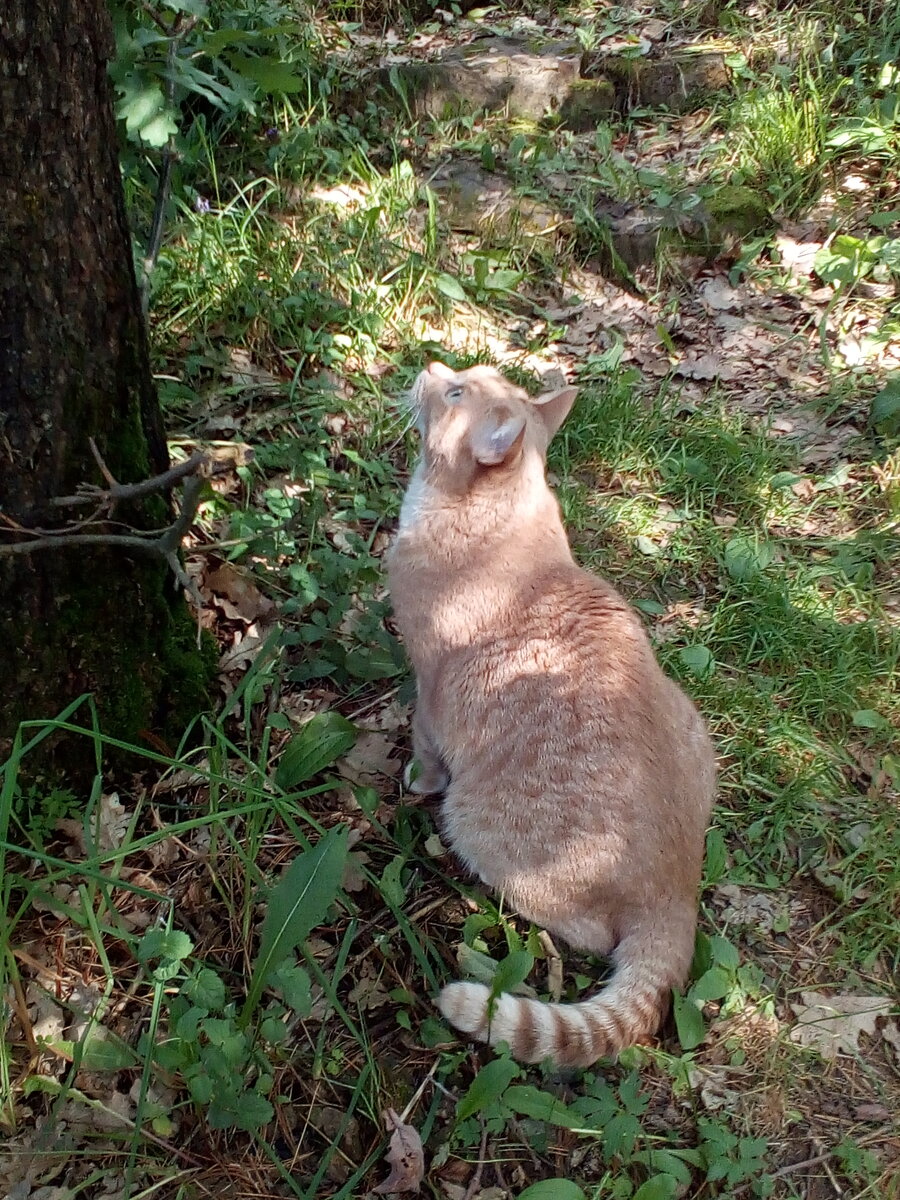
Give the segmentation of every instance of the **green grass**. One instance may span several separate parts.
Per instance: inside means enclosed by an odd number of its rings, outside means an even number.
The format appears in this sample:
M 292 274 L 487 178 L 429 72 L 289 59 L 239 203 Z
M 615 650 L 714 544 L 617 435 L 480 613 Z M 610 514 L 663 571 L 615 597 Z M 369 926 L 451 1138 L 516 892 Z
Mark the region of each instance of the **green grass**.
M 773 1171 L 776 1198 L 804 1195 L 816 1172 L 793 1167 L 820 1152 L 853 1200 L 891 1195 L 890 1118 L 859 1118 L 860 1105 L 897 1111 L 896 1065 L 877 1037 L 832 1063 L 791 1041 L 792 1004 L 807 990 L 891 996 L 900 946 L 898 631 L 895 588 L 900 482 L 896 442 L 867 419 L 877 377 L 826 370 L 827 385 L 809 402 L 829 425 L 853 420 L 857 433 L 837 460 L 806 468 L 799 448 L 741 410 L 739 386 L 708 386 L 700 397 L 595 353 L 575 364 L 582 392 L 549 460 L 578 559 L 614 581 L 643 614 L 663 664 L 699 702 L 721 753 L 721 793 L 709 846 L 694 980 L 659 1042 L 569 1081 L 464 1048 L 440 1022 L 430 997 L 460 969 L 513 972 L 534 961 L 528 982 L 545 991 L 548 952 L 533 930 L 463 878 L 439 843 L 431 810 L 401 801 L 395 768 L 406 756 L 410 683 L 385 594 L 381 558 L 415 446 L 398 396 L 430 356 L 468 364 L 519 344 L 509 373 L 536 389 L 534 351 L 548 362 L 557 333 L 519 328 L 571 291 L 572 268 L 592 265 L 583 240 L 485 242 L 450 232 L 423 183 L 444 154 L 463 153 L 508 169 L 520 188 L 576 210 L 596 191 L 666 205 L 715 190 L 734 170 L 786 210 L 800 211 L 839 165 L 858 165 L 861 143 L 833 144 L 864 99 L 884 100 L 874 83 L 895 32 L 888 15 L 871 13 L 872 37 L 853 26 L 840 33 L 833 64 L 802 57 L 772 77 L 760 69 L 717 117 L 730 131 L 731 163 L 704 145 L 697 176 L 680 188 L 682 163 L 647 172 L 613 144 L 620 135 L 678 130 L 671 113 L 616 119 L 594 139 L 476 119 L 412 126 L 367 107 L 356 119 L 340 112 L 341 71 L 322 49 L 305 92 L 186 130 L 163 251 L 153 280 L 151 340 L 173 442 L 249 442 L 255 452 L 203 504 L 194 566 L 228 564 L 278 604 L 276 625 L 208 603 L 225 653 L 261 641 L 227 677 L 221 716 L 199 725 L 191 748 L 130 746 L 131 775 L 104 773 L 105 740 L 87 701 L 55 722 L 32 723 L 0 777 L 0 1012 L 0 1119 L 12 1162 L 25 1166 L 38 1120 L 48 1139 L 62 1180 L 80 1197 L 120 1194 L 191 1200 L 220 1191 L 355 1198 L 386 1176 L 384 1109 L 401 1112 L 423 1137 L 429 1169 L 466 1188 L 483 1157 L 483 1183 L 518 1195 L 531 1181 L 567 1177 L 593 1200 L 767 1195 Z M 99 774 L 89 797 L 28 779 L 29 743 L 64 726 L 95 745 Z M 678 312 L 693 282 L 659 277 L 643 301 L 659 322 Z M 149 224 L 153 170 L 131 163 L 126 180 L 135 227 Z M 567 952 L 563 988 L 568 997 L 592 987 L 604 966 Z M 754 286 L 780 297 L 791 282 L 747 255 Z M 894 129 L 879 107 L 888 142 L 868 145 L 863 162 L 880 179 Z M 737 914 L 731 889 L 775 914 L 768 926 Z M 334 774 L 352 739 L 371 773 Z M 119 1105 L 127 1120 L 101 1125 L 96 1104 Z M 307 29 L 296 62 L 328 40 Z M 47 1045 L 33 1041 L 40 1011 L 54 1031 Z M 493 271 L 515 272 L 513 287 L 488 287 Z M 705 1085 L 728 1095 L 719 1108 L 703 1099 Z M 357 19 L 357 5 L 330 8 L 332 18 Z M 301 895 L 309 922 L 286 916 Z M 688 26 L 700 12 L 661 11 Z M 125 809 L 111 829 L 113 788 Z

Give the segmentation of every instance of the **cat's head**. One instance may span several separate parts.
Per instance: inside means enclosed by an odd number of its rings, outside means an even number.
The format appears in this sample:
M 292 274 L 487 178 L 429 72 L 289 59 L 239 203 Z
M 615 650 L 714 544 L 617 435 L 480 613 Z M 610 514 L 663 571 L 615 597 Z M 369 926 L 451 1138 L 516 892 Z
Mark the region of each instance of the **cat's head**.
M 577 387 L 567 387 L 532 398 L 491 366 L 479 365 L 458 372 L 439 362 L 432 362 L 416 379 L 411 395 L 426 459 L 432 463 L 442 462 L 453 468 L 495 468 L 516 463 L 527 448 L 535 448 L 543 458 L 550 441 L 570 410 L 577 393 Z

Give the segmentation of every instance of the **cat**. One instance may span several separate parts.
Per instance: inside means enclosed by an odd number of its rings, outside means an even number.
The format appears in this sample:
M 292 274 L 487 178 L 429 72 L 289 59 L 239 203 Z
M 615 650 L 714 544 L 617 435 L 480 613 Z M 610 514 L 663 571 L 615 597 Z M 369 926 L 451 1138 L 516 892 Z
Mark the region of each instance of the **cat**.
M 417 702 L 412 724 L 413 751 L 422 771 L 409 787 L 419 794 L 443 793 L 442 830 L 457 857 L 519 913 L 584 951 L 613 957 L 613 978 L 597 995 L 573 1004 L 548 1003 L 503 993 L 489 1010 L 490 989 L 476 982 L 452 982 L 439 994 L 439 1010 L 458 1029 L 492 1045 L 505 1041 L 519 1062 L 553 1059 L 559 1067 L 583 1067 L 654 1035 L 668 1006 L 670 990 L 686 981 L 693 953 L 705 831 L 715 793 L 715 756 L 703 720 L 685 693 L 661 671 L 638 616 L 611 585 L 575 565 L 557 501 L 546 481 L 546 448 L 571 408 L 578 389 L 569 387 L 533 399 L 489 365 L 457 371 L 434 361 L 418 377 L 410 393 L 422 442 L 421 456 L 403 500 L 397 537 L 388 553 L 388 578 L 395 618 L 416 674 Z

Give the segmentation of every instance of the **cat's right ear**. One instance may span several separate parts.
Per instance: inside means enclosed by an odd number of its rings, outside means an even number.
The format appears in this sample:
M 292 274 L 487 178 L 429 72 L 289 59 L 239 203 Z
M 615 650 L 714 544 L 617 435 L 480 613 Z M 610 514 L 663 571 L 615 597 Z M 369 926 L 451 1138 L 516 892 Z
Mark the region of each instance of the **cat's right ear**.
M 540 395 L 533 400 L 537 414 L 541 419 L 547 431 L 548 444 L 568 415 L 578 393 L 578 387 L 569 386 L 556 391 Z

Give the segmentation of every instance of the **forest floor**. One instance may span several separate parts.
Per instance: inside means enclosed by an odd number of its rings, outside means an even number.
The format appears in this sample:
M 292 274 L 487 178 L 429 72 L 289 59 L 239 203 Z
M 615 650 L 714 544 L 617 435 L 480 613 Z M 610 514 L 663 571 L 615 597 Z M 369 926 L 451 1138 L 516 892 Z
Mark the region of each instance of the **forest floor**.
M 0 884 L 6 916 L 0 1191 L 14 1200 L 116 1197 L 354 1197 L 409 1188 L 440 1199 L 900 1198 L 900 763 L 898 521 L 900 517 L 900 197 L 899 24 L 889 13 L 837 23 L 802 6 L 683 6 L 664 0 L 633 8 L 483 10 L 376 26 L 324 16 L 297 36 L 298 57 L 316 40 L 308 90 L 191 130 L 151 293 L 152 348 L 175 459 L 207 447 L 221 460 L 185 552 L 202 604 L 198 620 L 220 647 L 219 696 L 180 748 L 149 738 L 86 796 L 19 786 L 7 766 L 0 795 Z M 520 1068 L 492 1051 L 459 1043 L 432 1005 L 440 983 L 466 972 L 572 998 L 594 987 L 604 967 L 551 942 L 466 879 L 439 838 L 434 807 L 402 792 L 413 688 L 391 623 L 381 564 L 415 452 L 402 393 L 432 357 L 460 366 L 490 360 L 533 390 L 564 379 L 579 383 L 577 407 L 551 449 L 549 468 L 579 560 L 612 580 L 641 612 L 661 660 L 703 709 L 720 751 L 720 799 L 710 828 L 693 980 L 655 1042 L 579 1074 Z M 631 61 L 664 59 L 686 43 L 710 46 L 727 69 L 725 81 L 679 106 L 628 96 L 583 132 L 500 113 L 418 116 L 400 69 L 475 38 L 574 39 L 587 53 L 614 46 Z M 152 171 L 132 152 L 124 177 L 139 240 L 152 210 Z M 441 183 L 459 169 L 497 216 L 490 222 Z M 384 96 L 362 80 L 375 60 L 388 72 Z

